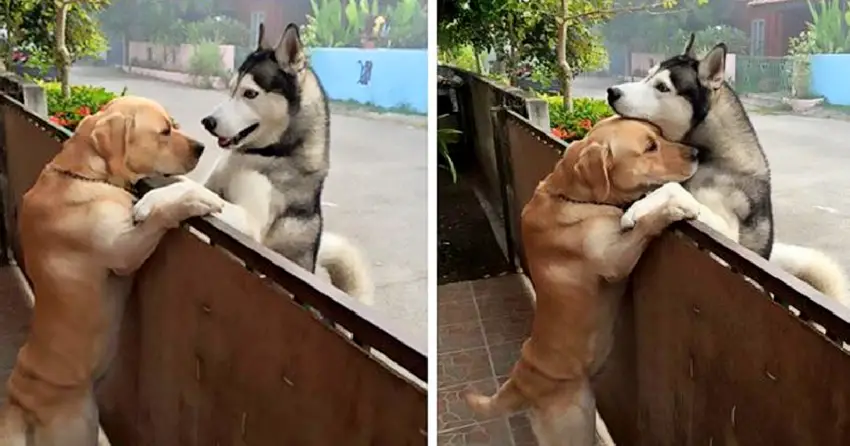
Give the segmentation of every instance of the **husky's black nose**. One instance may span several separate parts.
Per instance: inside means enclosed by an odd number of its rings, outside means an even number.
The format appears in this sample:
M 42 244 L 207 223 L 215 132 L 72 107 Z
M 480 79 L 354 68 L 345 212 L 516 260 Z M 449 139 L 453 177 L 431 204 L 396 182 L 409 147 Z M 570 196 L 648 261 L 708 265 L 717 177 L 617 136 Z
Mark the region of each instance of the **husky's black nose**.
M 212 132 L 214 131 L 217 125 L 217 122 L 215 118 L 211 116 L 207 116 L 201 120 L 201 122 L 203 126 L 207 131 Z
M 198 141 L 192 140 L 189 141 L 190 148 L 193 154 L 196 158 L 200 158 L 200 157 L 203 153 L 205 148 L 204 144 Z
M 614 105 L 612 104 L 618 100 L 618 99 L 622 97 L 623 91 L 616 87 L 611 87 L 607 89 L 607 100 L 609 104 L 610 105 Z

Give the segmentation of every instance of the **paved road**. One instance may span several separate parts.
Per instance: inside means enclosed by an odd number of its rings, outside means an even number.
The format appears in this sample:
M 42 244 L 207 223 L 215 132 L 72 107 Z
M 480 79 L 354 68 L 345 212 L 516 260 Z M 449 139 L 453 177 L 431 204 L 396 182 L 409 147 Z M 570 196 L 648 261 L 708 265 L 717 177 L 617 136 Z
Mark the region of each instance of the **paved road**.
M 788 115 L 762 114 L 751 112 L 750 116 L 768 157 L 772 172 L 773 198 L 777 239 L 783 242 L 819 248 L 839 261 L 850 275 L 850 238 L 845 236 L 850 228 L 850 142 L 850 122 Z M 612 81 L 588 78 L 578 80 L 574 86 L 575 96 L 605 97 L 605 89 Z
M 350 237 L 364 249 L 372 263 L 376 286 L 376 306 L 394 319 L 399 320 L 424 342 L 427 338 L 427 144 L 427 132 L 424 125 L 410 125 L 387 119 L 363 118 L 346 115 L 333 115 L 331 128 L 332 142 L 331 159 L 332 167 L 327 181 L 323 199 L 327 228 Z M 205 142 L 208 147 L 199 166 L 190 176 L 202 182 L 223 152 L 200 126 L 200 119 L 225 97 L 221 92 L 198 89 L 127 75 L 108 68 L 76 67 L 72 73 L 72 83 L 99 85 L 117 92 L 126 86 L 129 93 L 149 97 L 162 103 L 187 132 Z

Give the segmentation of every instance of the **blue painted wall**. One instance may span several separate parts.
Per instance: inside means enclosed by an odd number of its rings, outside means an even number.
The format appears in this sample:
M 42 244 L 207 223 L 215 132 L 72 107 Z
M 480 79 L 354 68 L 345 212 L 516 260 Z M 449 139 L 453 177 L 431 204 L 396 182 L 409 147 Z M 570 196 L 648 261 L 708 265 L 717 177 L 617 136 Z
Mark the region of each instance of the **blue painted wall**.
M 371 49 L 349 48 L 310 48 L 311 65 L 324 87 L 329 98 L 335 100 L 349 100 L 381 107 L 406 107 L 420 113 L 427 113 L 428 79 L 428 58 L 426 49 Z
M 850 79 L 850 54 L 819 54 L 811 56 L 811 89 L 814 94 L 818 96 L 823 96 L 829 104 L 840 105 L 850 105 L 850 84 L 847 79 Z

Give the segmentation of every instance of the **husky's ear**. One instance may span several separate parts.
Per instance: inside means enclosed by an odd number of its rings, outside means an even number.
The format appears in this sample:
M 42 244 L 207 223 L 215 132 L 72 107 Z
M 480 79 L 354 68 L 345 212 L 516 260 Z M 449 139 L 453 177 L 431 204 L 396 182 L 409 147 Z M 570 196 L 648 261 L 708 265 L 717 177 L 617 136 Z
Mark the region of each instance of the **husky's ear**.
M 286 28 L 280 40 L 275 49 L 275 56 L 281 69 L 291 74 L 296 74 L 300 72 L 305 68 L 306 62 L 306 57 L 302 43 L 300 39 L 300 34 L 297 25 L 290 23 Z
M 259 25 L 258 34 L 258 38 L 257 49 L 259 50 L 263 49 L 267 47 L 265 43 L 265 27 L 262 21 Z
M 719 43 L 699 62 L 698 73 L 700 81 L 709 88 L 713 89 L 717 89 L 721 87 L 723 83 L 725 75 L 725 65 L 727 50 L 725 43 Z
M 695 33 L 691 33 L 687 44 L 684 50 L 683 54 L 688 57 L 692 58 L 696 58 L 693 47 L 695 39 Z

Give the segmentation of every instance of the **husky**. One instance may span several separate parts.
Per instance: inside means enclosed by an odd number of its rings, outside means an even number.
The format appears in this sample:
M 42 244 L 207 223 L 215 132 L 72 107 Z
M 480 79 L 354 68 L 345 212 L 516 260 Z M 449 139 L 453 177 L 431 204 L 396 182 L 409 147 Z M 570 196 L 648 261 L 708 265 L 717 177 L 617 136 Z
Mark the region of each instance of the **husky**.
M 248 56 L 230 81 L 230 96 L 201 121 L 204 128 L 218 139 L 218 146 L 230 151 L 216 166 L 205 186 L 233 205 L 220 215 L 224 221 L 314 274 L 318 266 L 326 269 L 333 285 L 364 303 L 371 304 L 373 288 L 367 266 L 358 249 L 344 237 L 323 231 L 322 190 L 329 169 L 330 117 L 328 101 L 319 79 L 307 64 L 307 59 L 297 26 L 289 23 L 276 46 L 267 46 L 264 36 L 264 26 L 260 24 L 258 48 Z
M 670 194 L 691 193 L 702 205 L 698 220 L 763 257 L 777 263 L 784 269 L 827 295 L 847 303 L 847 281 L 842 269 L 829 257 L 814 249 L 775 243 L 769 165 L 753 126 L 739 98 L 725 78 L 726 45 L 718 43 L 702 59 L 696 56 L 693 47 L 695 34 L 691 34 L 683 54 L 668 58 L 653 68 L 644 79 L 611 87 L 607 91 L 607 102 L 618 115 L 649 121 L 659 127 L 666 138 L 690 145 L 699 150 L 699 169 L 693 177 L 681 184 L 671 182 L 654 192 L 658 199 L 638 202 L 623 215 L 623 227 L 631 227 L 637 219 Z

